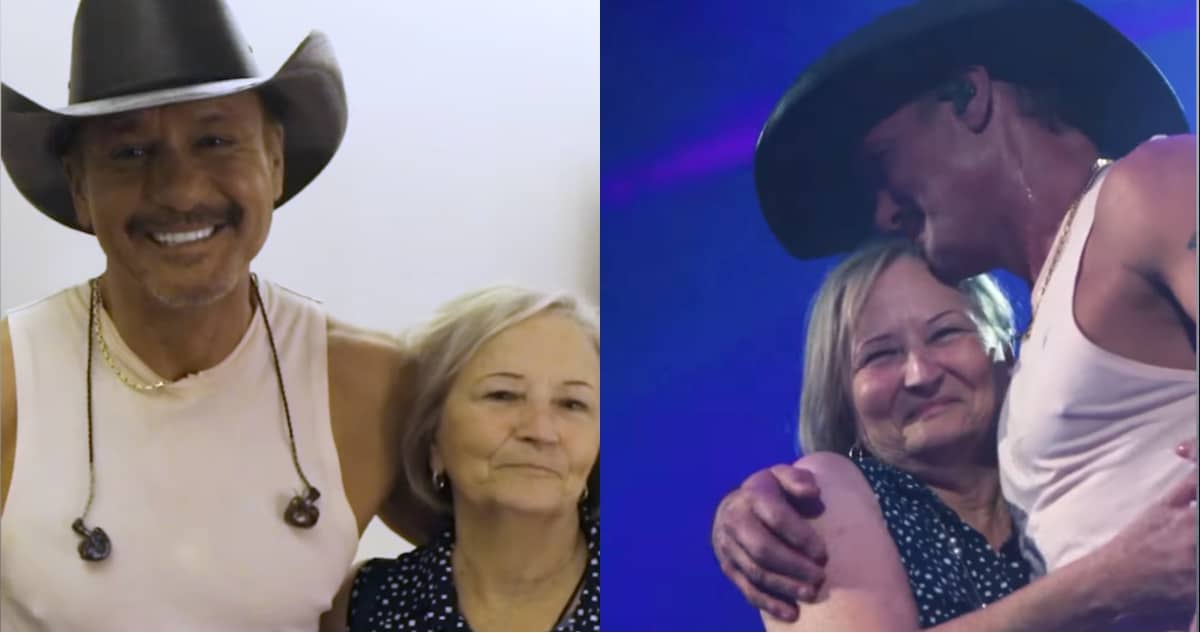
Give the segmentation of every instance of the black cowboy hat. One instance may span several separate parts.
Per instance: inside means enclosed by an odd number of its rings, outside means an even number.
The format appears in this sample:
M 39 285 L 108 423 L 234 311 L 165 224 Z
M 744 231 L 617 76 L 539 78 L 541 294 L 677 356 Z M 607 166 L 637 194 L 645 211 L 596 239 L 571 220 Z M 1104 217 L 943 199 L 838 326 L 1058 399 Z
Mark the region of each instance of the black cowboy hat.
M 1153 135 L 1185 133 L 1190 128 L 1177 97 L 1156 66 L 1132 41 L 1082 5 L 1070 0 L 922 0 L 884 15 L 840 41 L 804 71 L 775 107 L 762 130 L 755 152 L 755 180 L 762 211 L 774 235 L 794 257 L 814 258 L 852 249 L 872 233 L 874 195 L 856 175 L 853 159 L 868 129 L 909 101 L 971 65 L 983 65 L 994 78 L 1051 91 L 1061 118 L 1084 132 L 1105 156 L 1120 157 Z
M 316 31 L 307 36 L 274 76 L 260 77 L 248 46 L 223 0 L 82 0 L 75 17 L 68 107 L 46 109 L 4 84 L 0 96 L 3 161 L 17 189 L 39 210 L 63 225 L 80 230 L 61 159 L 66 139 L 81 119 L 258 90 L 285 128 L 283 193 L 277 208 L 309 184 L 330 161 L 342 141 L 348 120 L 343 79 L 327 37 Z

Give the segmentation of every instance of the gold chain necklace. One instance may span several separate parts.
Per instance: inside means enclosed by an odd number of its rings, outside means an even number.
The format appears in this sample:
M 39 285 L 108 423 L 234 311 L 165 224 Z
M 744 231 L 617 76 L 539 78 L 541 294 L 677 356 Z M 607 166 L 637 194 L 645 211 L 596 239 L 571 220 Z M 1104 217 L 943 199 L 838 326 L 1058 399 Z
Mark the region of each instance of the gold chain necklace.
M 1083 198 L 1092 187 L 1101 171 L 1112 162 L 1110 159 L 1098 158 L 1091 167 L 1088 179 L 1082 190 L 1068 209 L 1059 227 L 1052 246 L 1053 250 L 1048 267 L 1044 267 L 1035 283 L 1034 292 L 1035 297 L 1031 303 L 1031 310 L 1030 321 L 1022 336 L 1022 342 L 1027 341 L 1031 333 L 1038 308 L 1046 291 L 1047 286 L 1060 257 L 1076 211 Z
M 118 366 L 112 357 L 102 332 L 99 311 L 103 309 L 102 298 L 99 291 L 97 279 L 91 279 L 90 283 L 92 296 L 93 324 L 93 333 L 99 343 L 101 354 L 106 364 L 124 385 L 136 391 L 143 392 L 150 392 L 157 391 L 175 382 L 160 380 L 152 384 L 145 384 L 134 381 Z
M 81 539 L 77 549 L 82 560 L 93 562 L 105 560 L 112 552 L 112 541 L 101 527 L 89 528 L 85 522 L 95 498 L 96 480 L 94 436 L 92 373 L 93 342 L 99 339 L 103 347 L 103 340 L 99 335 L 99 295 L 96 278 L 89 281 L 92 289 L 88 331 L 98 336 L 88 336 L 86 371 L 85 369 L 89 484 L 87 498 L 83 512 L 72 524 L 71 528 Z M 292 498 L 282 514 L 286 523 L 298 528 L 311 528 L 317 523 L 320 513 L 316 503 L 320 496 L 319 490 L 311 484 L 305 475 L 299 462 L 292 421 L 277 350 L 270 323 L 258 284 L 257 276 L 251 273 L 250 282 L 258 310 L 261 314 L 266 332 L 285 418 L 292 461 L 304 489 Z M 120 377 L 120 372 L 113 367 Z

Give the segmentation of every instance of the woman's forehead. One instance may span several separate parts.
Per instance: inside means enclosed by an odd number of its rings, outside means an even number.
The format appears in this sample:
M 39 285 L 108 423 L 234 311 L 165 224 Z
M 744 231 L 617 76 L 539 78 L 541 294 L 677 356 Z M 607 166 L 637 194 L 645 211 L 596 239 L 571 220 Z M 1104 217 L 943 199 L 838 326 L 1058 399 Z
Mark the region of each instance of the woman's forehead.
M 591 337 L 582 326 L 566 315 L 547 313 L 537 315 L 508 327 L 485 341 L 468 361 L 463 374 L 485 374 L 502 369 L 519 373 L 550 370 L 592 374 L 598 372 L 598 359 Z
M 859 334 L 907 321 L 928 322 L 941 318 L 948 314 L 965 314 L 969 307 L 966 299 L 957 288 L 945 284 L 932 275 L 926 264 L 912 257 L 902 257 L 890 265 L 881 273 L 872 286 L 857 317 L 855 331 Z

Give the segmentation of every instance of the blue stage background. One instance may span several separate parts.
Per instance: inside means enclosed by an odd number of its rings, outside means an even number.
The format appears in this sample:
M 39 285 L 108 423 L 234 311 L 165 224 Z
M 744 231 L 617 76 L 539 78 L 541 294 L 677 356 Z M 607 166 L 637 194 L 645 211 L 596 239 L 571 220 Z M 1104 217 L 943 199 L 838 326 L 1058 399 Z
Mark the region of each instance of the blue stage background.
M 757 209 L 751 171 L 752 148 L 759 128 L 776 100 L 802 68 L 830 44 L 899 1 L 820 2 L 812 0 L 674 2 L 605 0 L 602 6 L 602 273 L 604 405 L 604 629 L 609 630 L 761 630 L 761 620 L 719 572 L 709 545 L 711 519 L 719 499 L 755 469 L 796 459 L 794 436 L 806 311 L 810 297 L 835 259 L 804 263 L 789 258 L 772 238 Z M 1085 3 L 1139 42 L 1177 89 L 1195 130 L 1196 16 L 1194 0 L 1092 0 Z M 1008 277 L 1003 281 L 1026 319 L 1027 288 Z

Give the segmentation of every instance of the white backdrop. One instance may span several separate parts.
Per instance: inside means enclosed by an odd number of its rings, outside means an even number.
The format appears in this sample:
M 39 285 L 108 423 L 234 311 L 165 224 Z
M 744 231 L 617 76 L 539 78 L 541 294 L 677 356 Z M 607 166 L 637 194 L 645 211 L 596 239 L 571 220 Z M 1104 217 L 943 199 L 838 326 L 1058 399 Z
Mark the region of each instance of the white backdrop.
M 357 324 L 397 333 L 427 316 L 435 306 L 457 294 L 489 283 L 514 282 L 539 288 L 574 290 L 596 302 L 599 294 L 599 0 L 551 0 L 431 2 L 416 0 L 229 0 L 263 73 L 273 73 L 311 28 L 330 35 L 345 75 L 350 111 L 349 130 L 337 157 L 315 182 L 276 213 L 270 238 L 253 266 L 260 274 L 325 302 L 331 314 Z M 93 276 L 103 269 L 103 257 L 93 237 L 64 228 L 41 215 L 17 192 L 5 172 L 0 175 L 0 308 L 6 311 Z M 0 75 L 4 82 L 46 107 L 66 105 L 74 0 L 4 0 L 0 7 Z M 376 521 L 367 529 L 357 557 L 393 556 L 409 546 Z

